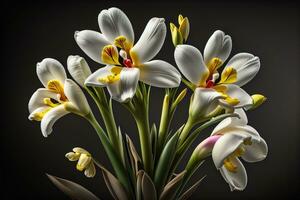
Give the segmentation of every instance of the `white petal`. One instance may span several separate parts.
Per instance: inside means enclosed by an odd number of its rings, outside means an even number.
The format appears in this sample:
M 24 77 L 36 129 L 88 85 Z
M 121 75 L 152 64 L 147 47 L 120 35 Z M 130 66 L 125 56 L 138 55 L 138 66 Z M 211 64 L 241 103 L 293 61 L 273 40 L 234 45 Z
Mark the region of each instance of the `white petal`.
M 98 20 L 99 26 L 101 31 L 110 42 L 113 43 L 115 38 L 119 36 L 125 36 L 132 44 L 134 41 L 134 34 L 132 26 L 130 21 L 124 12 L 117 8 L 113 7 L 114 8 L 110 8 L 107 10 L 102 10 L 98 16 Z
M 233 67 L 237 72 L 237 81 L 234 83 L 240 86 L 242 86 L 244 85 L 254 78 L 260 68 L 260 62 L 259 58 L 251 54 L 247 53 L 239 53 L 232 57 L 225 68 L 223 69 L 225 69 L 228 67 Z
M 57 80 L 59 81 L 63 84 L 66 78 L 66 73 L 64 68 L 62 64 L 58 61 L 54 59 L 50 58 L 46 58 L 41 61 L 42 62 L 37 63 L 36 69 L 37 75 L 39 79 L 44 86 L 45 87 L 47 87 L 48 81 L 53 80 Z
M 60 118 L 69 113 L 64 109 L 64 105 L 60 105 L 56 107 L 51 109 L 51 110 L 46 113 L 41 122 L 41 130 L 44 137 L 46 137 L 51 134 L 52 130 L 52 128 L 55 122 Z
M 212 158 L 215 165 L 218 169 L 222 167 L 223 164 L 225 159 L 229 156 L 243 143 L 245 139 L 250 138 L 250 137 L 243 134 L 235 133 L 231 133 L 233 134 L 226 134 L 224 135 L 216 142 L 212 152 Z
M 230 36 L 229 35 L 225 35 L 223 31 L 218 30 L 216 31 L 215 31 L 209 39 L 204 49 L 204 59 L 205 63 L 208 63 L 211 59 L 216 58 L 218 58 L 222 60 L 224 63 L 230 54 L 232 47 L 232 41 Z
M 204 79 L 206 79 L 209 73 L 209 71 L 206 66 L 204 62 L 200 51 L 196 48 L 190 45 L 177 45 L 177 46 L 174 53 L 175 61 L 179 69 L 186 78 L 190 81 L 196 85 L 199 85 L 201 81 L 207 81 Z
M 237 108 L 241 108 L 247 106 L 252 105 L 252 99 L 250 95 L 241 88 L 238 86 L 234 84 L 224 84 L 226 87 L 227 88 L 226 93 L 228 95 L 232 98 L 240 100 L 238 104 L 233 107 Z M 227 103 L 222 100 L 219 100 L 226 106 Z
M 198 116 L 199 117 L 204 116 L 208 114 L 214 110 L 218 105 L 218 100 L 223 97 L 219 93 L 212 89 L 206 88 L 196 88 L 194 93 L 193 96 L 191 104 L 189 110 L 189 114 L 196 117 Z
M 213 130 L 211 135 L 222 134 L 225 132 L 226 132 L 226 130 L 235 128 L 237 126 L 243 126 L 247 125 L 248 121 L 246 114 L 242 108 L 238 108 L 240 109 L 235 109 L 235 111 L 233 111 L 239 115 L 239 117 L 229 117 L 221 121 Z
M 140 64 L 148 61 L 152 59 L 160 50 L 164 42 L 166 34 L 166 26 L 163 18 L 154 18 L 150 19 L 143 32 L 139 40 L 138 41 L 130 51 L 130 54 L 133 60 L 135 65 L 139 65 Z
M 106 83 L 101 82 L 97 79 L 105 77 L 108 75 L 112 74 L 111 69 L 114 67 L 109 65 L 108 65 L 99 69 L 93 73 L 86 79 L 84 84 L 88 86 L 101 87 L 106 86 Z
M 180 74 L 176 68 L 167 62 L 160 60 L 155 60 L 145 63 L 140 67 L 139 66 L 140 72 L 140 80 L 145 83 L 156 87 L 167 88 L 169 88 L 178 87 L 180 83 L 181 79 L 181 78 Z
M 34 92 L 29 101 L 28 106 L 29 112 L 31 113 L 38 108 L 41 107 L 45 106 L 44 102 L 44 98 L 51 98 L 57 100 L 57 94 L 48 90 L 49 89 L 42 88 L 40 88 Z
M 86 61 L 83 57 L 77 56 L 78 55 L 74 56 L 70 55 L 67 60 L 67 64 L 68 70 L 71 75 L 75 80 L 75 81 L 83 87 L 85 79 L 91 74 L 91 71 Z
M 234 173 L 229 171 L 223 166 L 220 170 L 221 174 L 227 183 L 229 184 L 231 191 L 238 190 L 240 191 L 245 189 L 245 188 L 247 184 L 247 174 L 245 169 L 243 165 L 239 159 L 236 158 L 231 160 L 236 167 L 237 165 L 237 171 Z
M 101 59 L 101 55 L 103 47 L 112 43 L 108 42 L 104 36 L 98 32 L 89 30 L 84 30 L 82 31 L 76 31 L 74 36 L 76 41 L 79 46 L 90 58 L 96 62 L 103 64 L 104 64 L 102 60 Z
M 73 105 L 77 107 L 80 112 L 84 115 L 88 114 L 90 112 L 90 108 L 86 98 L 80 87 L 73 81 L 70 79 L 66 79 L 64 86 L 65 95 L 66 95 L 68 99 Z
M 114 83 L 110 84 L 107 85 L 108 90 L 112 98 L 117 101 L 121 102 L 125 102 L 129 100 L 135 95 L 136 89 L 138 83 L 140 72 L 141 71 L 137 68 L 123 68 L 121 72 L 120 80 Z
M 268 147 L 264 139 L 262 138 L 261 137 L 259 141 L 254 140 L 251 145 L 246 145 L 246 151 L 242 156 L 243 159 L 248 162 L 257 162 L 265 159 L 267 155 L 268 151 Z

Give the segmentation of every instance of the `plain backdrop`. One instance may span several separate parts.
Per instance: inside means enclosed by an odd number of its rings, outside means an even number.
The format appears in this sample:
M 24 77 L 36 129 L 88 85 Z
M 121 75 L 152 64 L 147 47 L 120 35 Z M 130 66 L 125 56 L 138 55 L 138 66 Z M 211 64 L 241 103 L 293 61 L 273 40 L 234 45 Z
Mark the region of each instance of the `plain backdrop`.
M 89 179 L 75 169 L 75 164 L 66 160 L 64 154 L 76 146 L 86 148 L 100 161 L 110 169 L 109 163 L 97 136 L 90 125 L 82 118 L 72 115 L 65 116 L 55 124 L 54 131 L 47 139 L 42 136 L 38 122 L 30 122 L 27 118 L 29 113 L 27 107 L 28 101 L 34 91 L 41 86 L 35 72 L 36 63 L 47 57 L 56 58 L 66 66 L 67 55 L 80 55 L 85 57 L 93 71 L 101 67 L 83 53 L 76 44 L 73 37 L 74 31 L 86 29 L 98 31 L 97 17 L 100 10 L 115 6 L 121 8 L 129 17 L 134 27 L 136 42 L 150 18 L 156 16 L 165 18 L 168 29 L 165 44 L 156 58 L 165 60 L 175 65 L 173 54 L 174 48 L 170 40 L 169 22 L 176 22 L 179 13 L 190 18 L 191 30 L 188 42 L 203 51 L 206 41 L 215 30 L 220 29 L 233 38 L 233 48 L 231 56 L 239 52 L 249 52 L 261 57 L 261 69 L 256 78 L 243 88 L 250 93 L 263 93 L 269 100 L 260 108 L 248 113 L 249 124 L 256 128 L 269 145 L 269 154 L 266 160 L 258 163 L 245 163 L 248 175 L 248 185 L 244 192 L 230 192 L 229 188 L 209 158 L 193 177 L 192 182 L 207 174 L 206 178 L 191 199 L 247 199 L 290 198 L 294 195 L 299 196 L 300 164 L 299 90 L 300 46 L 299 7 L 295 4 L 286 3 L 234 2 L 228 1 L 224 3 L 217 1 L 195 2 L 185 0 L 180 2 L 170 1 L 144 2 L 84 1 L 80 3 L 75 1 L 56 1 L 28 3 L 4 3 L 1 12 L 1 43 L 2 47 L 1 62 L 1 106 L 2 110 L 1 133 L 1 199 L 69 199 L 51 184 L 45 175 L 47 173 L 72 180 L 83 185 L 103 199 L 111 199 L 100 174 L 93 179 Z M 114 104 L 116 120 L 123 130 L 133 138 L 134 142 L 138 144 L 137 132 L 133 119 L 125 109 L 117 103 Z M 152 89 L 150 116 L 151 123 L 159 123 L 163 89 Z M 172 128 L 176 129 L 186 120 L 188 107 L 188 96 L 176 113 Z M 211 130 L 207 130 L 197 140 L 193 147 L 209 134 Z

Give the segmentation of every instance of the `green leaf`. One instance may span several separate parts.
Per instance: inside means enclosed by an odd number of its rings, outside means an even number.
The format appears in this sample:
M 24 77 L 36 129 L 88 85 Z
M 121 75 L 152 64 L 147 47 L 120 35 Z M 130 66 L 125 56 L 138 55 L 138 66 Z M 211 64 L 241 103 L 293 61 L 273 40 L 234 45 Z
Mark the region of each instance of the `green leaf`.
M 159 200 L 169 200 L 173 199 L 176 195 L 176 192 L 186 172 L 187 171 L 183 171 L 177 175 L 164 187 L 163 191 L 160 196 Z
M 64 179 L 54 176 L 47 174 L 46 174 L 52 183 L 63 192 L 67 195 L 74 200 L 101 200 L 88 190 L 82 186 L 74 182 Z
M 150 134 L 151 136 L 152 152 L 153 156 L 153 160 L 155 160 L 157 147 L 157 129 L 155 124 L 153 123 L 152 127 L 151 128 Z
M 206 176 L 203 177 L 194 184 L 181 195 L 178 199 L 179 200 L 188 200 L 191 196 L 196 190 L 200 184 L 204 179 Z
M 164 149 L 163 150 L 158 162 L 156 170 L 155 169 L 154 181 L 156 188 L 159 194 L 169 174 L 169 171 L 174 158 L 177 144 L 179 136 L 177 135 L 179 134 L 174 134 L 170 140 L 167 143 Z

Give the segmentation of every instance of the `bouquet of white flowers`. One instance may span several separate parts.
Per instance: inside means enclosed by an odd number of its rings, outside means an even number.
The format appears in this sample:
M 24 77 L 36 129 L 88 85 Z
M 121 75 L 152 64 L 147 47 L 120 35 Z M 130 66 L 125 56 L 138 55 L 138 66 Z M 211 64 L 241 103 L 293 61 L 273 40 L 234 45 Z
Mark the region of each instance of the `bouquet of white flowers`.
M 128 18 L 118 7 L 100 11 L 98 21 L 101 32 L 86 30 L 75 32 L 75 39 L 80 48 L 94 61 L 105 66 L 92 73 L 85 59 L 79 56 L 69 56 L 67 62 L 68 71 L 77 83 L 67 77 L 63 65 L 55 59 L 47 58 L 38 63 L 36 69 L 37 75 L 43 86 L 34 93 L 29 102 L 29 120 L 41 121 L 41 131 L 44 137 L 49 136 L 56 121 L 64 115 L 71 113 L 81 116 L 93 126 L 110 161 L 114 171 L 110 172 L 89 151 L 76 146 L 72 152 L 66 153 L 66 158 L 77 163 L 76 168 L 90 178 L 95 176 L 97 169 L 101 172 L 113 199 L 161 200 L 188 199 L 198 186 L 204 177 L 187 189 L 186 186 L 191 177 L 207 157 L 211 156 L 216 168 L 221 174 L 232 190 L 244 190 L 247 184 L 247 176 L 245 168 L 239 158 L 248 162 L 256 162 L 265 159 L 268 150 L 266 142 L 253 127 L 249 126 L 245 111 L 251 110 L 261 105 L 266 99 L 263 95 L 257 94 L 250 96 L 241 87 L 254 78 L 260 67 L 260 58 L 248 53 L 237 53 L 226 63 L 232 48 L 232 41 L 230 36 L 219 30 L 215 31 L 209 39 L 204 49 L 203 56 L 198 49 L 186 43 L 190 32 L 189 18 L 178 15 L 178 26 L 170 22 L 172 41 L 175 47 L 174 56 L 178 69 L 166 61 L 153 59 L 163 45 L 167 31 L 164 19 L 155 17 L 150 19 L 138 41 L 135 43 L 134 31 Z M 115 122 L 112 104 L 114 100 L 122 104 L 129 112 L 135 120 L 139 137 L 141 155 L 128 135 L 124 134 Z M 80 185 L 68 180 L 48 175 L 51 181 L 59 188 L 73 199 L 84 200 L 100 199 Z M 150 86 L 165 88 L 165 94 L 163 102 L 159 127 L 154 124 L 150 127 L 149 116 Z M 188 120 L 177 130 L 171 131 L 170 125 L 177 107 L 186 96 L 188 88 L 193 92 L 190 99 Z M 196 147 L 182 171 L 178 171 L 178 165 L 191 145 L 203 130 L 218 123 L 211 134 Z M 100 111 L 105 128 L 100 126 L 93 113 L 82 89 L 86 91 L 93 99 Z M 187 88 L 177 91 L 182 80 Z

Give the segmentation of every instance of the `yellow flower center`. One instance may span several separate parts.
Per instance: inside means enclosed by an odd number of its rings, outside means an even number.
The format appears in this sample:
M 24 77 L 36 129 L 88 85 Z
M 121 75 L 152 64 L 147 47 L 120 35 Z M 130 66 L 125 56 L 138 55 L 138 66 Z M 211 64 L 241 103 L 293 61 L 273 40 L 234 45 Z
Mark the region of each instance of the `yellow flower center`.
M 120 80 L 120 73 L 122 69 L 122 67 L 114 66 L 116 67 L 111 68 L 111 74 L 107 75 L 108 76 L 98 78 L 98 81 L 102 83 L 113 83 L 119 80 Z
M 59 97 L 59 102 L 54 99 L 50 98 L 45 98 L 43 99 L 43 103 L 48 107 L 43 110 L 39 112 L 34 113 L 33 120 L 40 121 L 42 120 L 46 113 L 50 111 L 53 108 L 68 100 L 64 92 L 63 86 L 60 81 L 56 80 L 50 80 L 47 84 L 47 89 L 52 92 L 57 93 Z
M 244 140 L 242 145 L 239 147 L 229 156 L 223 161 L 224 166 L 229 172 L 236 173 L 238 169 L 238 168 L 234 162 L 234 159 L 238 157 L 240 157 L 244 154 L 246 150 L 244 146 L 245 145 L 252 145 L 252 142 L 250 138 L 248 138 Z

